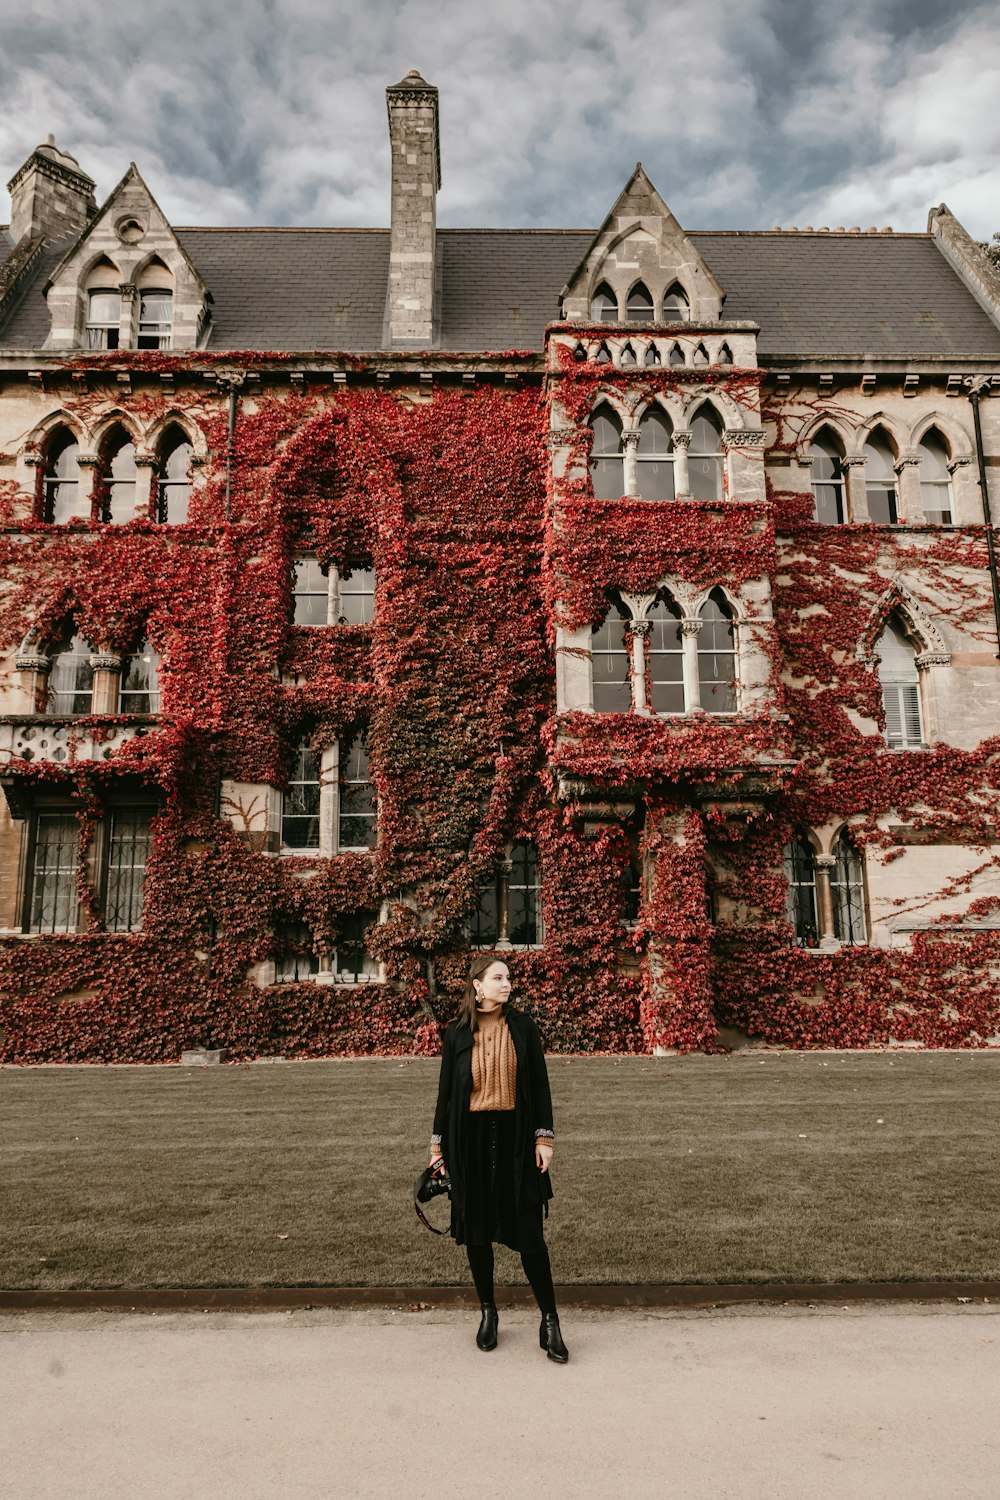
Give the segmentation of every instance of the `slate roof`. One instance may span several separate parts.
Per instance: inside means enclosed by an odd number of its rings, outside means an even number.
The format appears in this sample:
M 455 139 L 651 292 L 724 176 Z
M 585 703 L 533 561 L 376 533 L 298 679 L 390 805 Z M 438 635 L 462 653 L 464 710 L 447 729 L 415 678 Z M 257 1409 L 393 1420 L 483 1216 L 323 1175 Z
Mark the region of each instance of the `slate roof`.
M 1000 330 L 980 306 L 928 235 L 737 232 L 691 232 L 691 238 L 727 293 L 723 316 L 760 323 L 759 353 L 765 360 L 810 356 L 1000 355 Z M 389 250 L 389 230 L 186 228 L 176 233 L 214 297 L 210 349 L 377 351 L 381 349 Z M 544 325 L 559 318 L 559 293 L 594 237 L 591 230 L 440 229 L 441 348 L 450 352 L 541 348 Z M 0 349 L 40 349 L 49 328 L 42 287 L 70 245 L 66 239 L 46 249 L 32 281 L 0 330 Z M 0 228 L 0 256 L 10 253 L 9 235 Z

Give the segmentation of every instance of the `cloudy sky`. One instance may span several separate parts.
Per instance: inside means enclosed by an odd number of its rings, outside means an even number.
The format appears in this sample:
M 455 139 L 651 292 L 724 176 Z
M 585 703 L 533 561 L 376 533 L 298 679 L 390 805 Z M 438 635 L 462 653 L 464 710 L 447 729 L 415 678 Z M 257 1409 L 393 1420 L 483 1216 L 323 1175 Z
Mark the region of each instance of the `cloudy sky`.
M 414 66 L 440 88 L 442 171 L 440 224 L 593 227 L 601 221 L 638 158 L 687 228 L 860 225 L 924 230 L 928 207 L 943 200 L 980 239 L 1000 228 L 1000 35 L 995 0 L 533 0 L 130 0 L 0 0 L 0 181 L 51 131 L 97 181 L 101 199 L 133 159 L 175 224 L 385 225 L 388 221 L 389 156 L 383 88 Z

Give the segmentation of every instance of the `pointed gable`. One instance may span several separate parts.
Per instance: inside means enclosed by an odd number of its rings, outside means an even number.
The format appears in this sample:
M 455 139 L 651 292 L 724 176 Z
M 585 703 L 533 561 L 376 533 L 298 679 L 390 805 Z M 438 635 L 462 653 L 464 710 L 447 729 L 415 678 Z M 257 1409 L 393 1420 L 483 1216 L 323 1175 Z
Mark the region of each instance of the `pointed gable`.
M 624 320 L 629 293 L 641 282 L 652 298 L 654 321 L 678 321 L 677 311 L 663 303 L 679 287 L 688 305 L 690 322 L 701 324 L 718 322 L 726 294 L 639 164 L 633 173 L 563 292 L 563 318 L 568 321 L 591 322 L 591 299 L 604 286 L 618 302 L 619 316 Z
M 209 291 L 133 162 L 121 180 L 53 272 L 45 289 L 51 320 L 47 348 L 85 347 L 88 295 L 97 286 L 120 293 L 120 330 L 115 347 L 131 348 L 140 347 L 139 322 L 143 291 L 170 292 L 169 348 L 190 349 L 197 346 L 208 315 Z

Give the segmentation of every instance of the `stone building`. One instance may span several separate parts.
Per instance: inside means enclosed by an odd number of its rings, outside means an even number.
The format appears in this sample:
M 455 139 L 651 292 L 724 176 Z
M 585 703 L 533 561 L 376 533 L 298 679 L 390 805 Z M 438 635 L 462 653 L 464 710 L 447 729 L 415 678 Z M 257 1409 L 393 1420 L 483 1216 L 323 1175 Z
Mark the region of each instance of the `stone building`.
M 995 1044 L 998 1039 L 1000 604 L 985 503 L 1000 457 L 1000 277 L 945 205 L 931 209 L 926 234 L 859 228 L 710 232 L 684 230 L 639 165 L 599 230 L 438 230 L 435 205 L 441 179 L 437 91 L 413 72 L 387 91 L 392 167 L 389 230 L 185 228 L 169 224 L 134 164 L 101 206 L 90 177 L 49 137 L 12 177 L 10 228 L 0 230 L 0 492 L 5 586 L 0 598 L 0 1054 L 18 1058 L 172 1058 L 191 1045 L 224 1045 L 232 1054 L 431 1049 L 472 948 L 500 948 L 556 1048 L 710 1047 L 732 1030 L 794 1044 Z

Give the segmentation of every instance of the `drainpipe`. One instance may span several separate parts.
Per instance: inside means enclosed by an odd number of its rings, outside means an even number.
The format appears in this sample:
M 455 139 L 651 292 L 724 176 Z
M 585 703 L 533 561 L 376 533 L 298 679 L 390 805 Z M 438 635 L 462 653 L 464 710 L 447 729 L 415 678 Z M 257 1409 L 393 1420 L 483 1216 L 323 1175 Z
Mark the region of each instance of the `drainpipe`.
M 991 377 L 970 378 L 968 396 L 973 412 L 980 490 L 981 490 L 995 620 L 998 643 L 997 659 L 1000 660 L 1000 581 L 998 573 L 994 531 L 992 521 L 980 413 L 980 402 L 983 395 L 989 393 L 991 386 Z

